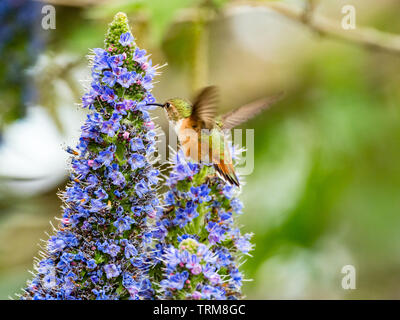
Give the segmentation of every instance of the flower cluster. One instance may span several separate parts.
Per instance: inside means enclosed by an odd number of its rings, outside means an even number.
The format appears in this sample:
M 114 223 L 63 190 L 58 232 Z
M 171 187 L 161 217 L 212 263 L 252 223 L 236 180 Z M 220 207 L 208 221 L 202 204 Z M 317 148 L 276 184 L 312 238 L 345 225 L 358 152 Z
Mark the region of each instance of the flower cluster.
M 161 299 L 237 299 L 241 297 L 241 290 L 243 274 L 237 269 L 241 259 L 251 251 L 253 246 L 250 242 L 251 234 L 242 235 L 235 223 L 235 216 L 241 213 L 242 204 L 235 195 L 237 190 L 218 177 L 210 166 L 205 164 L 196 164 L 185 160 L 182 152 L 177 152 L 172 170 L 166 183 L 170 190 L 165 195 L 164 203 L 165 207 L 162 215 L 158 216 L 154 236 L 158 241 L 155 252 L 155 265 L 152 270 L 154 278 L 160 280 L 156 289 L 156 298 Z
M 156 71 L 143 50 L 137 48 L 124 14 L 118 13 L 110 25 L 105 42 L 105 49 L 94 49 L 92 59 L 92 81 L 90 89 L 82 98 L 82 106 L 91 110 L 82 128 L 81 137 L 76 149 L 66 149 L 72 156 L 71 182 L 61 196 L 64 204 L 60 226 L 47 242 L 42 259 L 36 263 L 34 277 L 25 289 L 22 299 L 148 299 L 154 296 L 148 272 L 150 265 L 150 246 L 152 242 L 152 222 L 160 208 L 155 189 L 159 173 L 151 163 L 150 158 L 155 149 L 154 125 L 150 118 L 147 104 L 155 101 L 150 92 Z

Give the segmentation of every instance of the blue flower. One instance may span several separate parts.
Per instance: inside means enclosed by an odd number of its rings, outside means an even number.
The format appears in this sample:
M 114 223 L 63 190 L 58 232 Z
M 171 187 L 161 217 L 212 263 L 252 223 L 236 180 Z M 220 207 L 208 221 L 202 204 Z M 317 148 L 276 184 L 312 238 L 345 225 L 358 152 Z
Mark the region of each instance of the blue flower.
M 109 103 L 114 103 L 115 98 L 116 98 L 114 90 L 108 87 L 104 87 L 104 90 L 102 94 L 101 95 L 101 99 Z
M 223 188 L 223 192 L 224 196 L 228 199 L 231 199 L 233 195 L 234 190 L 233 186 L 229 185 L 225 185 Z
M 106 203 L 99 199 L 91 199 L 91 206 L 90 211 L 93 212 L 98 212 L 106 208 L 108 208 L 107 207 Z
M 109 246 L 108 244 L 105 250 L 105 253 L 107 253 L 113 257 L 116 257 L 120 251 L 121 250 L 120 246 L 117 245 L 113 243 L 112 242 Z
M 90 92 L 83 95 L 82 100 L 82 104 L 83 108 L 91 108 L 93 107 L 93 103 L 97 100 L 95 98 L 95 94 L 94 92 Z
M 118 268 L 115 264 L 108 264 L 104 266 L 104 270 L 106 274 L 107 279 L 113 278 L 119 276 L 120 272 L 119 266 Z
M 253 245 L 250 242 L 246 237 L 240 237 L 235 241 L 235 245 L 238 250 L 244 253 L 247 253 L 253 249 Z
M 49 274 L 45 276 L 42 281 L 43 285 L 46 289 L 50 289 L 56 286 L 57 284 L 57 280 L 55 276 L 51 274 Z
M 137 206 L 133 206 L 132 208 L 131 206 L 131 211 L 133 212 L 135 216 L 140 216 L 141 212 L 143 211 L 142 207 Z
M 94 193 L 99 200 L 103 200 L 108 198 L 108 194 L 107 193 L 103 188 L 98 188 L 100 189 L 97 189 Z
M 177 299 L 184 297 L 191 299 L 238 299 L 241 294 L 241 283 L 236 272 L 241 257 L 253 249 L 250 240 L 250 235 L 242 235 L 239 229 L 235 227 L 235 217 L 242 208 L 242 204 L 235 196 L 236 190 L 217 177 L 208 174 L 213 168 L 203 164 L 196 164 L 186 160 L 182 152 L 178 150 L 167 183 L 169 189 L 166 193 L 164 199 L 165 207 L 163 213 L 157 215 L 156 229 L 152 234 L 160 243 L 156 247 L 159 252 L 154 253 L 155 259 L 159 260 L 162 266 L 160 285 L 161 289 L 156 298 L 161 299 Z M 183 282 L 182 275 L 184 271 L 188 278 Z M 180 248 L 174 247 L 177 241 Z M 185 287 L 186 282 L 191 293 Z
M 96 264 L 94 259 L 90 259 L 85 263 L 87 263 L 87 267 L 90 269 L 92 269 L 96 268 L 97 264 Z
M 200 265 L 200 261 L 196 254 L 192 254 L 186 263 L 186 267 L 191 270 L 191 273 L 195 275 L 196 275 L 200 274 L 202 270 L 202 266 Z
M 133 36 L 130 32 L 126 32 L 126 33 L 121 34 L 119 42 L 122 46 L 127 46 L 132 44 L 134 40 L 135 40 Z
M 191 200 L 187 202 L 185 210 L 186 217 L 190 220 L 192 220 L 198 216 L 199 215 L 197 211 L 197 206 L 194 202 L 194 201 Z
M 146 159 L 142 154 L 138 154 L 136 153 L 132 155 L 131 158 L 129 158 L 128 162 L 132 169 L 132 170 L 136 170 L 136 169 L 144 167 L 146 164 Z
M 152 247 L 154 235 L 152 221 L 162 211 L 157 196 L 158 172 L 148 160 L 155 147 L 154 125 L 147 110 L 146 104 L 156 101 L 150 92 L 152 76 L 149 72 L 151 64 L 134 43 L 124 15 L 119 12 L 109 28 L 104 49 L 93 49 L 91 74 L 92 78 L 88 92 L 82 98 L 82 107 L 90 109 L 87 118 L 81 128 L 81 135 L 75 149 L 67 148 L 72 158 L 71 163 L 72 168 L 68 186 L 62 194 L 63 210 L 59 229 L 48 239 L 43 258 L 35 266 L 36 275 L 28 283 L 22 295 L 23 299 L 153 299 L 155 294 L 150 279 L 149 270 L 153 263 L 154 251 Z M 132 213 L 127 209 L 132 208 Z
M 125 88 L 129 88 L 136 80 L 136 72 L 132 71 L 133 72 L 123 72 L 122 74 L 118 75 L 117 81 L 121 86 Z
M 241 214 L 242 213 L 243 205 L 241 201 L 239 199 L 235 198 L 236 199 L 232 199 L 231 204 L 232 209 L 238 214 Z
M 108 60 L 108 56 L 107 52 L 104 49 L 98 48 L 93 49 L 93 50 L 95 54 L 93 61 L 93 70 L 96 70 L 101 71 L 105 69 L 109 68 Z
M 142 179 L 140 182 L 135 185 L 135 189 L 137 196 L 141 198 L 142 197 L 149 191 L 149 189 L 146 182 Z
M 114 155 L 115 147 L 116 146 L 112 145 L 106 150 L 99 152 L 99 155 L 95 160 L 102 165 L 106 166 L 106 167 L 110 166 L 112 161 L 113 161 Z M 113 133 L 112 137 L 114 135 Z M 114 128 L 115 130 L 115 125 Z
M 123 215 L 121 214 L 125 211 L 124 210 L 122 206 L 118 206 L 116 210 L 116 212 L 118 216 Z
M 120 128 L 120 124 L 111 120 L 103 122 L 101 129 L 101 132 L 108 135 L 108 136 L 113 137 L 115 134 Z
M 131 225 L 135 222 L 131 217 L 127 216 L 123 217 L 121 217 L 117 219 L 118 220 L 114 222 L 114 226 L 117 228 L 118 232 L 122 233 L 123 232 L 131 229 Z
M 117 81 L 116 76 L 113 72 L 109 71 L 105 71 L 102 79 L 104 83 L 108 85 L 109 87 L 113 87 Z
M 125 253 L 125 257 L 128 259 L 137 255 L 138 253 L 138 252 L 134 245 L 131 244 L 127 242 L 125 245 L 124 251 Z
M 166 263 L 169 268 L 174 269 L 181 261 L 181 256 L 179 250 L 172 246 L 170 246 L 166 251 L 165 255 Z
M 138 61 L 136 62 L 142 63 L 146 61 L 146 56 L 145 58 L 146 53 L 146 50 L 138 48 L 136 48 L 134 53 L 134 57 L 135 61 Z
M 122 65 L 124 60 L 124 55 L 122 54 L 118 54 L 120 55 L 117 55 L 109 57 L 107 61 L 109 65 L 112 69 L 114 69 L 121 66 Z
M 48 250 L 53 253 L 62 251 L 66 245 L 64 241 L 61 239 L 55 236 L 52 236 L 48 241 Z
M 119 167 L 118 165 L 114 163 L 111 167 L 108 167 L 109 171 L 108 177 L 109 177 L 114 185 L 120 186 L 124 185 L 126 181 L 124 175 L 119 171 Z
M 138 138 L 132 138 L 130 142 L 130 146 L 132 151 L 141 151 L 145 149 L 142 139 Z
M 175 205 L 175 196 L 173 192 L 174 191 L 167 191 L 167 194 L 166 192 L 164 203 L 169 206 L 171 205 Z
M 90 169 L 89 165 L 85 162 L 74 159 L 72 162 L 72 167 L 77 174 L 79 175 L 86 176 L 88 173 Z
M 160 283 L 161 286 L 164 287 L 180 290 L 182 289 L 184 285 L 186 280 L 187 280 L 189 275 L 187 271 L 183 271 L 182 273 L 176 272 L 178 273 L 169 276 L 167 280 L 162 280 Z

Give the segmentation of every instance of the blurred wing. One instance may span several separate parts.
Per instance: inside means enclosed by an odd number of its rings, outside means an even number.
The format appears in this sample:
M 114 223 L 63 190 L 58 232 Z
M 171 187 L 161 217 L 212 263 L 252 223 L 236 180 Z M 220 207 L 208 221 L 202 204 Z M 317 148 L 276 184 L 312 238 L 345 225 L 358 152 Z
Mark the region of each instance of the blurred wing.
M 206 129 L 211 129 L 214 125 L 215 120 L 218 98 L 217 88 L 214 86 L 210 86 L 205 88 L 199 93 L 194 102 L 192 115 L 195 119 L 203 122 Z
M 283 95 L 283 91 L 281 93 L 265 98 L 252 102 L 222 116 L 222 129 L 231 129 L 236 126 L 248 120 L 258 114 L 262 111 L 267 109 L 273 104 L 281 99 Z

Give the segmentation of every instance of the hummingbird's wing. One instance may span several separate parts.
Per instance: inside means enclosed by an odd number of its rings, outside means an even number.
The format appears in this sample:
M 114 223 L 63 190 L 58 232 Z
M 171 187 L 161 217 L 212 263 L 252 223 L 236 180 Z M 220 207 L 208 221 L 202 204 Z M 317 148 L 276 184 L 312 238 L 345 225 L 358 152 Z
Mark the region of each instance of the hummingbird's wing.
M 204 122 L 204 128 L 211 129 L 214 127 L 215 120 L 217 107 L 218 97 L 217 88 L 214 86 L 210 86 L 204 88 L 197 96 L 194 101 L 193 106 L 192 116 L 198 121 Z
M 268 108 L 273 104 L 281 99 L 283 95 L 283 92 L 278 93 L 278 94 L 252 102 L 241 107 L 226 114 L 222 116 L 222 129 L 231 129 L 240 124 L 248 120 L 258 114 L 262 111 Z

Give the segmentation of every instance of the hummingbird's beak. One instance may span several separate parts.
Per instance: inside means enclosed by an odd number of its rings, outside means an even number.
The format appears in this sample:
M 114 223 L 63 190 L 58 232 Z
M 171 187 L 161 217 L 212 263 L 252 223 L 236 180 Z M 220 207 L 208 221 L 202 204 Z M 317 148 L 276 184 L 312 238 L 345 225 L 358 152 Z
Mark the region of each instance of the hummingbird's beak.
M 163 104 L 155 103 L 148 103 L 150 104 L 146 104 L 146 106 L 151 106 L 152 105 L 161 107 L 165 107 L 164 106 Z

